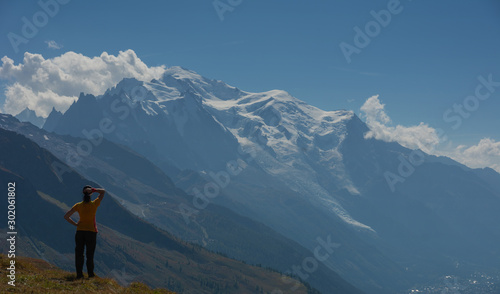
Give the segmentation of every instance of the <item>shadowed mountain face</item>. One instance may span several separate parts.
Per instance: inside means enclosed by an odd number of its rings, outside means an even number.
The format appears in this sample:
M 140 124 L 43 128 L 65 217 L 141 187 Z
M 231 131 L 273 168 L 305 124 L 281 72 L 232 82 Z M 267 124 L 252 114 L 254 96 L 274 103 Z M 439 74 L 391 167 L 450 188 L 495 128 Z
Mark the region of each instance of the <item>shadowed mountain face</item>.
M 266 226 L 217 205 L 211 205 L 202 211 L 191 222 L 186 223 L 183 215 L 178 212 L 179 204 L 190 205 L 190 197 L 174 186 L 171 180 L 158 168 L 138 154 L 125 147 L 104 140 L 92 149 L 92 153 L 85 157 L 74 168 L 88 179 L 97 182 L 111 192 L 113 197 L 138 216 L 168 231 L 185 240 L 195 242 L 211 250 L 219 252 L 251 264 L 258 264 L 285 272 L 295 265 L 301 265 L 304 259 L 310 258 L 313 254 L 293 241 L 281 236 Z M 21 123 L 8 115 L 1 115 L 0 126 L 24 135 L 50 151 L 64 162 L 83 139 L 48 133 L 29 124 Z M 343 293 L 361 293 L 344 281 L 334 272 L 322 264 L 318 264 L 318 268 L 307 278 L 307 282 L 326 293 L 332 290 Z M 54 168 L 55 175 L 65 181 L 68 176 L 74 174 L 71 169 L 53 162 L 50 166 Z M 281 289 L 287 289 L 288 284 L 283 283 Z M 76 196 L 81 191 L 75 191 Z
M 163 286 L 181 293 L 214 293 L 217 289 L 232 293 L 254 292 L 256 288 L 269 292 L 284 286 L 280 274 L 257 267 L 250 266 L 210 252 L 198 246 L 186 243 L 134 216 L 116 201 L 112 195 L 107 195 L 98 210 L 97 219 L 99 232 L 96 256 L 96 267 L 98 275 L 105 275 L 117 277 L 126 283 L 136 280 L 144 281 L 153 286 Z M 65 211 L 76 202 L 80 201 L 81 187 L 86 184 L 97 185 L 65 166 L 68 170 L 62 179 L 58 176 L 53 164 L 57 163 L 64 167 L 63 163 L 46 150 L 19 134 L 0 129 L 0 180 L 6 188 L 8 182 L 15 183 L 16 191 L 16 229 L 18 233 L 17 254 L 40 257 L 68 270 L 73 270 L 74 227 L 68 224 L 62 217 Z M 306 288 L 299 283 L 297 293 L 306 293 Z M 2 211 L 6 211 L 6 204 L 2 204 Z
M 405 290 L 418 283 L 453 273 L 494 270 L 500 261 L 497 249 L 499 235 L 497 211 L 500 207 L 498 177 L 494 172 L 471 170 L 448 159 L 438 158 L 409 150 L 397 144 L 364 139 L 367 126 L 351 111 L 323 111 L 306 104 L 283 91 L 256 93 L 245 92 L 218 81 L 209 80 L 183 68 L 170 68 L 161 79 L 148 82 L 126 79 L 100 97 L 84 95 L 62 116 L 53 131 L 89 139 L 99 130 L 105 138 L 129 147 L 152 161 L 173 179 L 176 184 L 193 196 L 188 204 L 193 211 L 189 218 L 204 210 L 207 203 L 214 203 L 261 222 L 310 250 L 314 250 L 320 238 L 332 237 L 332 241 L 341 245 L 324 263 L 344 278 L 370 293 L 385 293 Z M 81 115 L 93 109 L 101 109 L 86 119 Z
M 29 122 L 36 126 L 40 128 L 44 125 L 45 121 L 45 118 L 37 116 L 35 112 L 35 111 L 28 109 L 30 108 L 25 108 L 24 110 L 15 116 L 18 119 L 22 122 Z

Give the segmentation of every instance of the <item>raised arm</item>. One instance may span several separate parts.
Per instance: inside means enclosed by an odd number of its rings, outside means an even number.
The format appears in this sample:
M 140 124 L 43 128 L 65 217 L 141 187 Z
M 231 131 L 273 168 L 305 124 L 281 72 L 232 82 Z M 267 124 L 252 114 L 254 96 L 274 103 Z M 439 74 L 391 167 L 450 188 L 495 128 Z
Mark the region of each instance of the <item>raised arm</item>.
M 77 211 L 73 210 L 75 209 L 73 208 L 69 210 L 64 216 L 65 219 L 71 224 L 75 226 L 78 226 L 78 224 L 70 218 L 73 213 Z
M 93 192 L 95 192 L 99 193 L 98 199 L 99 198 L 101 202 L 104 197 L 106 191 L 104 189 L 98 188 L 93 188 Z

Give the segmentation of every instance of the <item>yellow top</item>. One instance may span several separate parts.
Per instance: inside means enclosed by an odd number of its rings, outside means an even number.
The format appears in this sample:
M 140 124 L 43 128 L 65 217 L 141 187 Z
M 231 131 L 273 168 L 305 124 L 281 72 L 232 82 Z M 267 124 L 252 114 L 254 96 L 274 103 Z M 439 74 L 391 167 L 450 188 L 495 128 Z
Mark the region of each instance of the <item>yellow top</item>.
M 88 203 L 82 202 L 76 203 L 73 207 L 74 210 L 78 212 L 80 219 L 77 227 L 77 231 L 90 231 L 97 232 L 97 228 L 95 218 L 96 212 L 99 205 L 102 199 L 98 198 Z

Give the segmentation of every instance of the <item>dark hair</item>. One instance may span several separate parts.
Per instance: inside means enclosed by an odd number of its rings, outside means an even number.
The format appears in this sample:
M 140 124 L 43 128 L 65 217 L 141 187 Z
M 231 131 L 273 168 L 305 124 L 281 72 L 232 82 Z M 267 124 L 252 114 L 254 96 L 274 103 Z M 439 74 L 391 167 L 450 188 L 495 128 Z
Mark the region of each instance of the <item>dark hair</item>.
M 91 186 L 87 185 L 82 189 L 82 193 L 84 194 L 83 198 L 83 202 L 90 202 L 91 198 L 90 194 L 89 194 L 84 191 L 89 188 L 93 188 Z

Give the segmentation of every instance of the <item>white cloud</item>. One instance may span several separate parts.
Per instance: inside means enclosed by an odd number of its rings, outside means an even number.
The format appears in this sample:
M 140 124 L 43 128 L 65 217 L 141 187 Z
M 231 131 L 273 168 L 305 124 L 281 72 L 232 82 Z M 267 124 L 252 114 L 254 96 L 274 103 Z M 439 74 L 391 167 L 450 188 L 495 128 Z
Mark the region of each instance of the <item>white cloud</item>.
M 27 106 L 36 111 L 37 115 L 47 116 L 54 105 L 59 111 L 66 111 L 81 92 L 99 95 L 109 88 L 115 85 L 124 78 L 134 77 L 139 80 L 148 81 L 154 78 L 159 78 L 165 70 L 165 66 L 149 67 L 140 60 L 133 50 L 122 51 L 116 56 L 103 52 L 100 56 L 91 58 L 71 51 L 51 59 L 44 59 L 42 55 L 26 52 L 22 63 L 15 65 L 12 59 L 5 56 L 1 59 L 3 63 L 0 69 L 0 78 L 9 81 L 5 92 L 6 100 L 2 111 L 12 114 L 20 113 Z
M 403 146 L 413 149 L 420 149 L 429 154 L 449 157 L 471 168 L 480 168 L 489 167 L 494 169 L 500 173 L 500 142 L 496 142 L 489 138 L 483 138 L 477 145 L 469 146 L 461 145 L 457 147 L 448 146 L 445 150 L 440 150 L 439 145 L 441 143 L 437 130 L 422 122 L 419 125 L 406 127 L 401 125 L 392 126 L 391 120 L 384 109 L 385 105 L 381 103 L 377 95 L 367 99 L 361 108 L 362 115 L 365 119 L 370 131 L 365 134 L 365 138 L 373 138 L 389 142 L 397 142 Z
M 478 144 L 469 147 L 462 145 L 458 146 L 455 150 L 448 155 L 450 157 L 455 160 L 464 164 L 472 168 L 478 168 L 489 167 L 495 170 L 500 173 L 500 143 L 490 138 L 482 138 Z
M 48 46 L 48 48 L 53 49 L 61 49 L 63 46 L 59 44 L 55 41 L 53 40 L 49 40 L 51 41 L 45 41 L 45 42 Z
M 67 96 L 59 95 L 50 90 L 39 92 L 36 94 L 30 89 L 28 87 L 24 87 L 17 82 L 13 85 L 8 87 L 6 94 L 7 97 L 18 97 L 15 99 L 7 99 L 3 108 L 7 110 L 12 110 L 16 109 L 17 112 L 8 112 L 12 114 L 16 114 L 22 111 L 26 107 L 32 109 L 37 109 L 37 115 L 48 116 L 52 107 L 59 109 L 67 109 L 71 103 L 78 98 L 74 96 Z
M 389 142 L 396 142 L 408 148 L 415 149 L 420 149 L 427 153 L 431 152 L 434 147 L 439 144 L 439 137 L 435 129 L 422 122 L 419 125 L 407 127 L 399 125 L 393 126 L 391 124 L 391 120 L 384 110 L 385 105 L 380 102 L 377 95 L 367 99 L 361 107 L 361 110 L 368 126 L 371 130 L 365 134 L 365 138 L 373 138 Z

